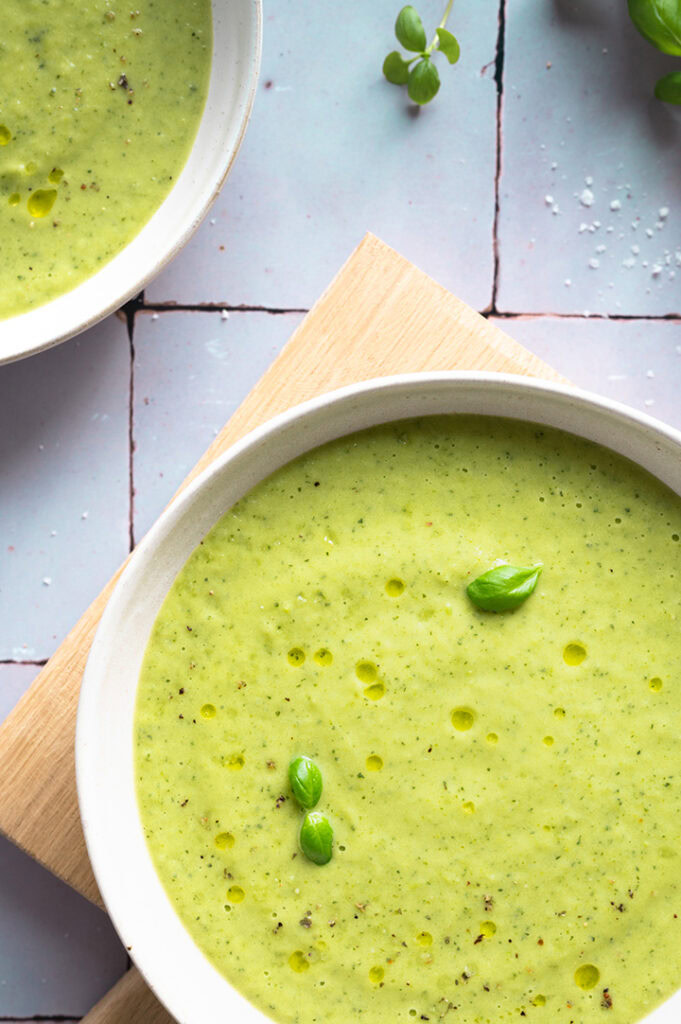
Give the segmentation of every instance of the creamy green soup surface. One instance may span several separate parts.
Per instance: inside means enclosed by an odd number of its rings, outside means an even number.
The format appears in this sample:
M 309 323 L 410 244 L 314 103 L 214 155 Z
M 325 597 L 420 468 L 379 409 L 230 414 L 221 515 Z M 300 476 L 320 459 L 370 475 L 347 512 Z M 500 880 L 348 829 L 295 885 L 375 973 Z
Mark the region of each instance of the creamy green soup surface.
M 171 189 L 185 162 L 199 124 L 207 92 L 212 48 L 211 0 L 78 0 L 3 0 L 0 60 L 0 318 L 20 313 L 66 292 L 97 271 L 138 233 Z
M 139 807 L 152 858 L 171 900 L 196 943 L 232 984 L 280 1024 L 410 1024 L 411 1020 L 477 1024 L 527 1018 L 540 1022 L 634 1024 L 681 984 L 681 500 L 659 482 L 609 450 L 550 429 L 483 417 L 439 417 L 394 423 L 340 439 L 297 459 L 257 486 L 219 521 L 181 570 L 155 622 L 140 678 L 135 733 Z M 313 758 L 323 773 L 322 809 L 335 830 L 332 860 L 322 867 L 307 861 L 297 842 L 302 815 L 287 781 L 288 762 L 299 753 Z M 500 614 L 478 611 L 465 594 L 468 582 L 500 561 L 545 567 L 535 593 L 516 611 Z

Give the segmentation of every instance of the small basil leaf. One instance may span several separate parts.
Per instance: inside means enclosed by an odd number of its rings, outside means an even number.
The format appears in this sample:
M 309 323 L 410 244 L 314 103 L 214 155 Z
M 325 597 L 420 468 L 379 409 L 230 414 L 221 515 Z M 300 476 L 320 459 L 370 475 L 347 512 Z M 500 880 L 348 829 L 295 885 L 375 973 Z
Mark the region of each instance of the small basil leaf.
M 676 71 L 668 74 L 657 81 L 655 88 L 655 95 L 658 100 L 669 103 L 677 104 L 681 105 L 681 72 Z
M 423 105 L 431 101 L 437 93 L 440 87 L 440 79 L 437 69 L 434 64 L 428 57 L 424 57 L 410 72 L 408 80 L 408 94 L 410 99 L 419 105 Z
M 313 808 L 319 801 L 322 791 L 322 776 L 319 767 L 307 756 L 298 756 L 292 760 L 289 766 L 289 778 L 292 790 L 296 799 L 303 809 Z
M 536 586 L 543 567 L 540 564 L 532 567 L 516 567 L 509 565 L 501 565 L 482 574 L 467 587 L 467 593 L 472 602 L 479 608 L 486 611 L 501 612 L 515 609 L 532 594 Z
M 385 59 L 382 70 L 384 75 L 388 81 L 394 84 L 401 85 L 406 84 L 409 74 L 409 64 L 401 55 L 398 51 L 392 51 Z
M 628 0 L 628 7 L 630 16 L 635 26 L 642 35 L 662 52 L 675 55 L 681 55 L 681 2 L 677 0 Z
M 425 30 L 421 18 L 413 6 L 407 4 L 398 14 L 395 25 L 395 35 L 402 46 L 409 51 L 418 52 L 425 50 L 427 43 Z
M 310 811 L 305 815 L 300 832 L 300 842 L 301 850 L 307 858 L 317 865 L 323 865 L 329 862 L 332 856 L 333 836 L 333 830 L 326 816 L 318 811 Z
M 455 36 L 445 28 L 437 27 L 437 32 L 439 48 L 447 58 L 450 64 L 454 64 L 460 59 L 460 46 Z

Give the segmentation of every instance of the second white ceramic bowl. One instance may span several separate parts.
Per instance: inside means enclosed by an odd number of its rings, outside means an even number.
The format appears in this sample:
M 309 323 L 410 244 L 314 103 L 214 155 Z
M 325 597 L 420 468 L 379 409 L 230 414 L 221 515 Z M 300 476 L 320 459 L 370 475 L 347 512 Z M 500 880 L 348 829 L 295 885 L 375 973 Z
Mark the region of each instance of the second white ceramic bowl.
M 172 582 L 195 547 L 222 514 L 258 482 L 301 453 L 349 432 L 392 420 L 442 413 L 471 413 L 509 417 L 558 427 L 606 446 L 637 462 L 681 495 L 681 434 L 649 417 L 602 398 L 564 386 L 497 374 L 437 373 L 388 378 L 358 384 L 307 402 L 272 420 L 235 445 L 182 493 L 142 541 L 118 584 L 101 621 L 87 665 L 78 712 L 76 751 L 78 792 L 86 841 L 100 891 L 120 936 L 152 988 L 180 1024 L 262 1024 L 267 1018 L 246 1001 L 203 956 L 176 914 L 156 874 L 145 841 L 136 801 L 133 759 L 133 722 L 138 676 L 151 627 Z M 676 1024 L 681 1018 L 680 991 L 648 1017 L 646 1024 Z
M 213 26 L 213 57 L 208 96 L 199 129 L 188 160 L 169 195 L 135 238 L 96 274 L 68 292 L 28 312 L 0 321 L 0 364 L 40 351 L 67 339 L 99 321 L 140 291 L 182 247 L 196 230 L 219 191 L 239 149 L 251 111 L 260 65 L 262 25 L 261 0 L 212 0 Z

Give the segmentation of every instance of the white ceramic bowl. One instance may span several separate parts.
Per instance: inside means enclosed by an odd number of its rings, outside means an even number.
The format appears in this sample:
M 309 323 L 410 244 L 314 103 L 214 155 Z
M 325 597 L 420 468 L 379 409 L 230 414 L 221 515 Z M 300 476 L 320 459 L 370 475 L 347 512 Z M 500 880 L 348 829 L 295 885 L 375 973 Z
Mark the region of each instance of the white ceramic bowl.
M 212 0 L 213 26 L 213 60 L 206 106 L 189 159 L 168 196 L 136 237 L 97 273 L 72 290 L 37 308 L 0 322 L 0 364 L 40 351 L 67 339 L 99 321 L 137 293 L 184 245 L 196 229 L 219 192 L 239 148 L 251 111 L 260 65 L 262 25 L 262 0 Z
M 304 451 L 352 431 L 395 419 L 439 413 L 479 413 L 532 421 L 560 428 L 604 445 L 637 462 L 681 495 L 681 433 L 612 401 L 566 387 L 508 375 L 464 373 L 433 373 L 386 378 L 354 385 L 302 404 L 252 432 L 206 470 L 167 510 L 139 546 L 115 590 L 102 619 L 87 664 L 79 706 L 76 745 L 77 781 L 82 819 L 89 853 L 100 891 L 121 938 L 158 997 L 181 1024 L 262 1024 L 267 1019 L 230 986 L 199 950 L 177 916 L 155 872 L 146 845 L 136 803 L 133 764 L 133 719 L 138 676 L 149 633 L 166 593 L 191 552 L 219 517 L 259 481 Z M 681 1018 L 680 991 L 647 1018 L 647 1024 L 676 1024 Z

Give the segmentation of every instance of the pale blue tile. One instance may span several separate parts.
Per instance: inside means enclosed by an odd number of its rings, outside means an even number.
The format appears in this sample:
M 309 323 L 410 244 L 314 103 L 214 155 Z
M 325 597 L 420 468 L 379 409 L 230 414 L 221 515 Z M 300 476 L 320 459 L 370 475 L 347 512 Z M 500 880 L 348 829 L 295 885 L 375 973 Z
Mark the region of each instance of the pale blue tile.
M 33 681 L 40 670 L 40 666 L 32 665 L 8 664 L 0 664 L 0 723 L 6 717 Z M 0 930 L 3 925 L 0 920 Z
M 302 319 L 301 314 L 231 313 L 226 320 L 218 312 L 179 312 L 138 313 L 135 323 L 134 429 L 134 515 L 135 533 L 137 540 L 147 531 L 182 481 L 241 402 L 263 374 Z
M 672 321 L 627 321 L 542 317 L 527 319 L 496 320 L 500 327 L 578 385 L 623 402 L 681 429 L 681 323 Z
M 654 81 L 677 64 L 645 42 L 630 23 L 624 0 L 507 0 L 503 114 L 503 150 L 499 228 L 500 267 L 498 309 L 508 312 L 608 312 L 632 315 L 658 315 L 681 310 L 681 176 L 677 170 L 681 141 L 681 111 L 652 99 Z
M 33 660 L 49 656 L 125 556 L 128 546 L 129 485 L 128 480 L 129 350 L 126 326 L 113 316 L 78 338 L 24 361 L 0 367 L 0 588 L 0 659 Z
M 50 1016 L 71 1018 L 83 1015 L 104 994 L 126 969 L 127 957 L 106 915 L 53 876 L 6 840 L 0 837 L 0 1019 Z
M 492 287 L 496 103 L 494 66 L 499 0 L 457 0 L 449 25 L 462 41 L 462 59 L 453 69 L 441 60 L 442 87 L 435 101 L 415 116 L 404 91 L 385 82 L 380 71 L 384 56 L 397 46 L 392 29 L 400 5 L 391 0 L 349 5 L 271 0 L 265 6 L 263 65 L 254 112 L 242 150 L 222 196 L 192 242 L 146 291 L 148 301 L 245 303 L 280 308 L 309 308 L 368 229 L 374 232 L 478 309 L 489 305 Z M 434 0 L 420 6 L 431 33 L 445 4 Z

